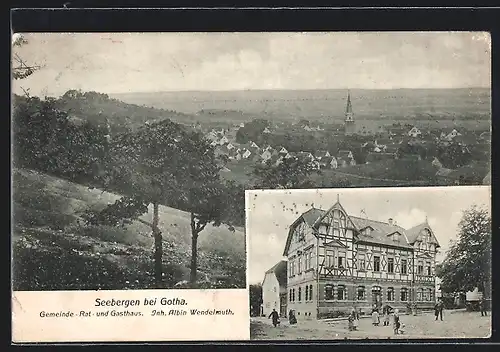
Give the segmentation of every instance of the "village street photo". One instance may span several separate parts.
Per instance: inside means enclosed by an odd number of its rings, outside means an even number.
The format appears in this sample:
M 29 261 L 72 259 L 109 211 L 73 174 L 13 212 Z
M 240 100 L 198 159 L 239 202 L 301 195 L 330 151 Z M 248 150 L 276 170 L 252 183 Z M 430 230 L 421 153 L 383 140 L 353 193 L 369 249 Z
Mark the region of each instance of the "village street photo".
M 291 340 L 339 339 L 438 338 L 490 337 L 491 332 L 491 218 L 489 186 L 452 186 L 448 187 L 421 187 L 281 190 L 254 190 L 246 192 L 249 285 L 250 291 L 251 339 L 262 340 L 286 339 Z

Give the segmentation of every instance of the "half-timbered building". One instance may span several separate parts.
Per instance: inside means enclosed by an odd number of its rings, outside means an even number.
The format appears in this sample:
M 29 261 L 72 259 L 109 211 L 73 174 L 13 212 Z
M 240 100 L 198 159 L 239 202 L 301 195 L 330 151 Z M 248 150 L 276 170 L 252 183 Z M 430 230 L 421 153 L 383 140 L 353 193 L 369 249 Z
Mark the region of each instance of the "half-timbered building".
M 288 308 L 295 310 L 297 316 L 308 318 L 323 318 L 336 311 L 345 311 L 354 308 L 369 313 L 374 306 L 380 307 L 385 304 L 402 309 L 415 304 L 419 309 L 432 308 L 435 301 L 435 265 L 436 255 L 439 244 L 427 221 L 410 229 L 399 226 L 391 219 L 381 221 L 349 215 L 338 200 L 329 210 L 312 208 L 298 217 L 291 225 L 283 254 L 288 260 L 287 284 Z

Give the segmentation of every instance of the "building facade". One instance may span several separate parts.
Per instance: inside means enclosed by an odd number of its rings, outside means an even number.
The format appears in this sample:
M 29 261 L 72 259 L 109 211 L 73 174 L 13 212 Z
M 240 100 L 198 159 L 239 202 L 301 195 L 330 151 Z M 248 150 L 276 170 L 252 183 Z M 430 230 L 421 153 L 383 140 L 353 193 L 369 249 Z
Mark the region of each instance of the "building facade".
M 282 317 L 286 317 L 287 307 L 287 297 L 286 293 L 287 275 L 287 262 L 283 260 L 275 265 L 266 272 L 262 285 L 262 315 L 267 316 L 275 309 Z
M 312 208 L 297 218 L 290 228 L 283 255 L 288 259 L 287 287 L 288 299 L 288 310 L 293 309 L 298 317 L 316 319 L 327 317 L 339 311 L 346 311 L 355 308 L 369 314 L 374 306 L 378 307 L 387 304 L 394 308 L 406 309 L 410 304 L 422 309 L 431 309 L 435 302 L 435 261 L 439 244 L 427 221 L 410 229 L 405 229 L 399 226 L 391 219 L 385 222 L 349 215 L 338 201 L 328 210 Z

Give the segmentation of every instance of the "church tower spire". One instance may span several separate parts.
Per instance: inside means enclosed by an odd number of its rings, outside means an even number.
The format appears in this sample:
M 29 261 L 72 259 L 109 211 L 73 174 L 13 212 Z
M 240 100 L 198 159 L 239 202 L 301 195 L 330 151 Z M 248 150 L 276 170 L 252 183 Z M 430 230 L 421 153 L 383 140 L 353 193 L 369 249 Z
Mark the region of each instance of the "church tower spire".
M 355 124 L 353 116 L 352 104 L 351 101 L 350 90 L 348 90 L 347 100 L 345 116 L 345 131 L 346 135 L 354 134 L 355 130 Z

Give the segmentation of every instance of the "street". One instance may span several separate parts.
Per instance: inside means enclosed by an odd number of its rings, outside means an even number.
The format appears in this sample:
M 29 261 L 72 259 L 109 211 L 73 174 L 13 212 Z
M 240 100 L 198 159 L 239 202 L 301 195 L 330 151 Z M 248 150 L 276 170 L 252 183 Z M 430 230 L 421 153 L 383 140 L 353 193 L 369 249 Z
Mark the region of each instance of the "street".
M 392 319 L 390 326 L 372 326 L 370 318 L 360 318 L 358 331 L 347 331 L 347 320 L 333 321 L 298 321 L 297 325 L 289 325 L 287 319 L 282 319 L 280 326 L 274 328 L 270 320 L 263 317 L 251 318 L 251 339 L 256 340 L 321 340 L 356 339 L 388 339 L 443 338 L 488 338 L 491 333 L 491 316 L 484 317 L 479 312 L 445 311 L 443 315 L 443 321 L 436 321 L 433 313 L 425 313 L 416 316 L 400 315 L 401 321 L 405 326 L 403 335 L 394 335 L 392 324 Z

